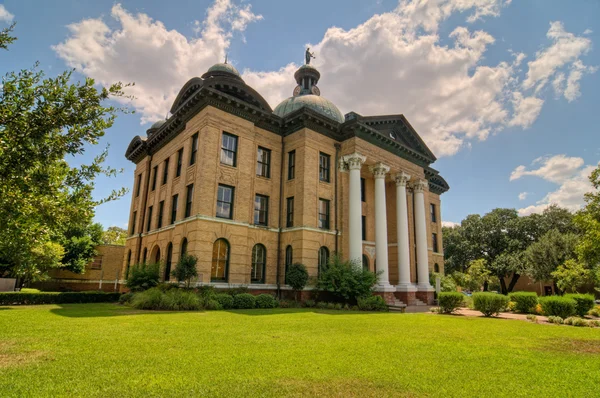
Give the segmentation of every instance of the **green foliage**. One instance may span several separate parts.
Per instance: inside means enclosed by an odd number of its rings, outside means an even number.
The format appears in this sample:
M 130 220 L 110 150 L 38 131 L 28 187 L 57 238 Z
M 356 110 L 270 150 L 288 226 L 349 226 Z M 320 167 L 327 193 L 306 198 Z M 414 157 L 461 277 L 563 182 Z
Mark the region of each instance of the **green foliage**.
M 514 292 L 509 294 L 510 301 L 514 303 L 514 309 L 516 312 L 528 314 L 535 313 L 535 308 L 538 303 L 538 295 L 534 292 Z
M 205 301 L 212 298 L 216 295 L 215 288 L 214 286 L 208 285 L 203 285 L 205 286 L 201 286 L 196 289 L 196 292 L 198 295 L 200 297 Z
M 180 282 L 185 281 L 185 285 L 188 289 L 190 287 L 192 279 L 198 276 L 196 265 L 197 263 L 197 257 L 192 255 L 187 254 L 183 254 L 177 263 L 175 269 L 170 273 Z
M 112 226 L 107 228 L 107 230 L 103 232 L 102 237 L 102 244 L 107 245 L 125 245 L 128 234 L 128 230 L 116 226 Z
M 492 282 L 491 274 L 484 259 L 478 259 L 470 262 L 466 273 L 458 272 L 453 272 L 452 277 L 457 285 L 462 287 L 464 290 L 473 291 L 480 291 L 483 286 Z
M 487 292 L 478 292 L 473 294 L 473 305 L 475 310 L 482 312 L 484 316 L 488 317 L 492 316 L 496 316 L 507 307 L 510 298 L 505 295 Z
M 562 233 L 556 229 L 552 229 L 540 237 L 538 241 L 531 244 L 525 251 L 526 272 L 535 282 L 552 280 L 552 273 L 561 265 L 566 261 L 575 257 L 575 248 L 579 237 L 573 233 Z
M 562 291 L 574 293 L 579 289 L 585 285 L 594 283 L 595 275 L 586 265 L 574 259 L 570 259 L 560 266 L 551 274 L 554 279 L 556 284 Z
M 278 302 L 280 308 L 296 308 L 298 305 L 297 301 L 284 300 L 280 300 L 279 303 Z
M 271 308 L 275 308 L 277 305 L 277 301 L 272 295 L 268 294 L 261 294 L 255 297 L 255 304 L 256 308 L 260 308 L 264 309 Z
M 165 292 L 162 291 L 158 288 L 153 288 L 141 292 L 135 293 L 133 298 L 131 300 L 131 306 L 137 309 L 150 310 L 188 311 L 197 310 L 202 308 L 200 298 L 192 292 L 180 289 L 172 289 Z
M 543 314 L 547 316 L 558 316 L 564 319 L 576 314 L 576 302 L 572 299 L 568 297 L 554 296 L 547 296 L 545 297 L 540 297 L 539 302 L 541 305 Z
M 118 299 L 119 304 L 130 304 L 135 294 L 136 293 L 130 292 L 120 295 L 119 300 Z
M 316 303 L 315 300 L 309 299 L 305 301 L 304 302 L 304 306 L 308 308 L 310 308 L 315 307 Z
M 65 269 L 75 273 L 81 274 L 85 272 L 85 268 L 88 263 L 92 261 L 97 252 L 95 247 L 101 243 L 101 239 L 103 232 L 102 224 L 96 223 L 95 224 L 71 226 L 64 234 L 61 238 L 60 242 L 66 251 L 61 262 Z
M 457 292 L 441 292 L 438 296 L 438 304 L 442 313 L 451 313 L 463 305 L 464 301 L 464 294 Z
M 538 321 L 538 319 L 536 315 L 532 314 L 527 314 L 526 317 L 526 319 L 531 321 L 535 323 L 539 322 Z
M 440 273 L 432 272 L 430 275 L 430 283 L 432 286 L 436 286 L 436 278 L 439 277 L 440 279 L 440 287 L 442 292 L 449 292 L 456 291 L 457 287 L 455 280 L 450 276 L 445 275 Z
M 308 272 L 306 268 L 303 264 L 297 263 L 292 263 L 288 268 L 286 272 L 286 284 L 292 287 L 295 293 L 296 299 L 297 301 L 297 295 L 299 291 L 303 290 L 306 285 L 308 281 Z
M 593 308 L 587 313 L 590 315 L 596 317 L 600 317 L 600 306 L 597 306 Z
M 580 317 L 585 317 L 589 311 L 593 309 L 595 305 L 594 296 L 590 294 L 570 294 L 563 296 L 575 301 L 575 313 Z
M 37 293 L 17 292 L 0 292 L 0 305 L 25 305 L 48 304 L 83 303 L 94 303 L 117 302 L 122 294 L 118 293 L 108 293 L 102 292 L 90 291 L 88 292 L 41 292 Z
M 256 300 L 254 295 L 247 293 L 240 293 L 242 294 L 238 294 L 233 297 L 233 307 L 237 309 L 251 309 L 255 307 Z
M 233 296 L 230 295 L 225 293 L 221 293 L 215 295 L 211 297 L 219 303 L 223 309 L 229 309 L 233 308 L 234 304 L 234 301 Z
M 549 323 L 558 324 L 563 324 L 564 322 L 563 318 L 559 316 L 549 316 L 548 315 L 547 320 Z
M 362 311 L 380 311 L 385 312 L 390 311 L 383 297 L 374 295 L 369 297 L 359 297 L 357 301 L 358 303 L 358 308 Z
M 325 302 L 319 301 L 321 302 L 317 302 L 316 307 L 319 309 L 326 309 L 327 307 L 327 302 Z
M 340 256 L 335 255 L 331 257 L 328 265 L 321 273 L 317 282 L 317 286 L 319 290 L 328 292 L 332 295 L 339 301 L 349 301 L 354 302 L 359 298 L 363 298 L 370 297 L 374 287 L 377 282 L 377 275 L 365 269 L 360 265 L 350 261 L 343 261 Z
M 249 293 L 250 289 L 249 291 L 249 287 L 241 285 L 243 286 L 234 287 L 226 289 L 223 290 L 223 292 L 228 294 L 232 296 L 239 295 L 237 294 Z
M 224 309 L 220 303 L 216 299 L 210 298 L 209 299 L 205 301 L 204 307 L 205 309 L 210 311 L 215 310 L 220 310 Z
M 159 281 L 159 271 L 160 265 L 159 263 L 151 264 L 134 264 L 130 269 L 126 285 L 131 291 L 140 291 L 152 288 L 158 285 Z
M 17 23 L 12 23 L 9 27 L 1 29 L 0 32 L 0 49 L 8 50 L 8 45 L 12 43 L 17 40 L 17 38 L 13 36 L 11 36 L 11 34 L 16 24 Z
M 570 325 L 578 327 L 588 326 L 588 322 L 585 320 L 579 317 L 572 316 L 563 320 L 565 325 Z

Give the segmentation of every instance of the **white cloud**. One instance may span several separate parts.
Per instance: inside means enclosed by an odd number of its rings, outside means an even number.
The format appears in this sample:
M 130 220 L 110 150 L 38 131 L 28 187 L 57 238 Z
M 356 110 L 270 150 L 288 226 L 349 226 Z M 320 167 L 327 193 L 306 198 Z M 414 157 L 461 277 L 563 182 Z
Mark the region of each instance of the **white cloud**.
M 527 176 L 535 176 L 556 184 L 560 186 L 554 191 L 550 192 L 535 204 L 519 209 L 519 215 L 528 215 L 534 213 L 540 213 L 551 204 L 555 204 L 571 211 L 579 210 L 584 204 L 584 194 L 594 189 L 589 180 L 589 175 L 597 166 L 589 165 L 585 166 L 582 158 L 574 157 L 568 157 L 564 155 L 555 155 L 557 156 L 540 158 L 534 160 L 533 164 L 541 164 L 537 169 L 529 170 L 523 165 L 517 167 L 512 173 L 510 177 L 511 181 Z M 527 195 L 526 191 L 519 195 L 519 200 L 524 200 Z M 520 195 L 524 195 L 523 199 Z
M 529 128 L 538 117 L 541 111 L 544 101 L 534 96 L 524 97 L 522 93 L 518 92 L 514 92 L 512 101 L 514 113 L 511 119 L 508 123 L 509 126 L 519 126 L 523 128 Z
M 9 12 L 2 3 L 1 5 L 0 3 L 0 21 L 6 22 L 9 23 L 13 20 L 14 16 L 14 15 Z
M 445 227 L 453 227 L 460 226 L 460 223 L 458 223 L 450 221 L 442 221 L 442 226 Z
M 522 193 L 519 193 L 518 198 L 520 201 L 521 199 L 521 201 L 526 199 L 529 194 L 528 192 L 521 192 Z

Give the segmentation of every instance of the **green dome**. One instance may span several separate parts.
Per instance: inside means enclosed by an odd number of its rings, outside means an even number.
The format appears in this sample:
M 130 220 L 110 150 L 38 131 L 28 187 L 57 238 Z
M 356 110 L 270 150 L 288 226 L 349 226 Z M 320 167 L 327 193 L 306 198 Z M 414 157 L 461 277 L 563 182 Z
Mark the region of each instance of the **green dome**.
M 166 120 L 162 119 L 164 120 L 160 120 L 152 124 L 152 126 L 147 130 L 156 130 L 160 128 L 164 123 L 165 125 Z
M 283 117 L 303 107 L 309 108 L 323 115 L 340 123 L 345 121 L 344 117 L 337 107 L 331 102 L 323 97 L 311 94 L 301 95 L 289 98 L 283 101 L 274 109 L 274 113 L 278 116 Z
M 229 73 L 241 78 L 241 75 L 233 65 L 225 63 L 217 63 L 209 68 L 207 72 L 207 73 L 214 72 L 222 72 Z

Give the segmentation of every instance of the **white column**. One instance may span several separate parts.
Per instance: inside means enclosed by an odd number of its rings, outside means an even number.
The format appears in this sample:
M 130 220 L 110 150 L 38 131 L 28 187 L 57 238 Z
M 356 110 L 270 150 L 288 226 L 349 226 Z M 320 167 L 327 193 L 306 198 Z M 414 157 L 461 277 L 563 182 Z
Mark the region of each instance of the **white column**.
M 381 163 L 378 163 L 370 167 L 375 179 L 375 234 L 376 252 L 377 272 L 382 271 L 378 279 L 378 287 L 380 291 L 395 290 L 389 283 L 388 260 L 387 220 L 386 209 L 385 177 L 390 168 Z
M 427 180 L 419 180 L 414 183 L 414 205 L 415 227 L 417 254 L 417 263 L 418 289 L 428 291 L 432 289 L 432 288 L 429 282 L 428 245 L 426 225 L 426 219 L 425 206 L 424 191 L 427 186 Z
M 395 175 L 394 179 L 396 183 L 396 210 L 397 232 L 397 249 L 398 269 L 399 281 L 397 287 L 397 291 L 417 291 L 411 282 L 410 273 L 410 258 L 409 235 L 408 212 L 406 189 L 406 185 L 411 176 L 406 173 L 402 172 Z
M 349 226 L 348 230 L 349 236 L 349 244 L 348 259 L 355 262 L 357 267 L 362 267 L 362 217 L 361 194 L 361 178 L 360 174 L 362 165 L 367 158 L 357 153 L 344 156 L 342 159 L 349 171 Z

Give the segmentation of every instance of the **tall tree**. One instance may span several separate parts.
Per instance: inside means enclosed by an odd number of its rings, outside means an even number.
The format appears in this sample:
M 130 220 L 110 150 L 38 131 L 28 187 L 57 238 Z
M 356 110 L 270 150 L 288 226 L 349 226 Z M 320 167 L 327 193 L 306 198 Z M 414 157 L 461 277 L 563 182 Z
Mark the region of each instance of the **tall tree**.
M 126 229 L 121 228 L 116 226 L 111 226 L 103 233 L 102 240 L 101 244 L 110 245 L 125 245 L 126 239 L 128 234 Z

